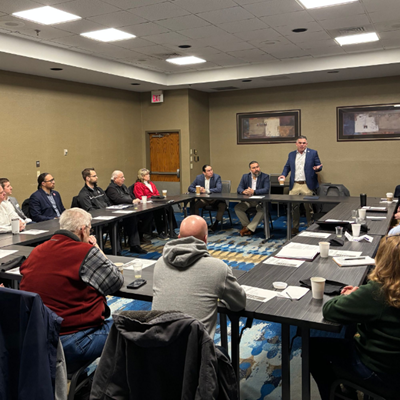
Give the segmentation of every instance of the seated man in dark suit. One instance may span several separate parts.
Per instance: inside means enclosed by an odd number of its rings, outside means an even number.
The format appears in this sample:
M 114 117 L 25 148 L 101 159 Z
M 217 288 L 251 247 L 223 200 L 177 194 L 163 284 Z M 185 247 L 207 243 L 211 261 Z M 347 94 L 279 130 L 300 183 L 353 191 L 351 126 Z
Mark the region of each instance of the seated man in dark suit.
M 198 175 L 189 187 L 188 191 L 192 193 L 196 193 L 196 186 L 200 186 L 200 194 L 221 193 L 222 189 L 222 185 L 221 178 L 218 174 L 214 174 L 213 170 L 211 166 L 206 164 L 202 168 L 203 174 Z M 220 221 L 222 226 L 223 215 L 227 207 L 225 201 L 200 198 L 191 201 L 190 205 L 191 211 L 194 214 L 199 215 L 199 209 L 207 205 L 215 205 L 218 209 L 217 213 L 216 220 L 212 226 L 210 227 L 212 231 L 216 231 L 218 227 Z
M 317 172 L 322 170 L 322 165 L 316 150 L 308 149 L 307 137 L 301 136 L 297 139 L 296 144 L 297 150 L 289 153 L 288 159 L 281 176 L 277 179 L 285 179 L 289 172 L 291 173 L 290 180 L 290 190 L 289 195 L 299 195 L 312 196 L 319 186 Z M 293 225 L 292 234 L 297 234 L 299 231 L 300 215 L 299 204 L 296 204 L 293 208 Z M 311 203 L 304 206 L 305 207 L 308 225 L 311 225 L 313 217 L 313 211 Z
M 249 196 L 257 195 L 256 196 L 269 194 L 270 182 L 269 175 L 261 172 L 259 165 L 257 161 L 251 161 L 249 164 L 250 172 L 243 175 L 237 189 L 237 193 Z M 235 212 L 239 219 L 242 225 L 240 233 L 241 236 L 248 236 L 252 235 L 263 218 L 264 214 L 263 207 L 257 200 L 248 200 L 238 203 L 235 207 Z M 256 207 L 257 212 L 252 221 L 250 223 L 246 210 L 252 207 Z
M 59 193 L 54 190 L 55 182 L 53 176 L 46 172 L 39 175 L 38 180 L 38 190 L 31 195 L 29 201 L 30 214 L 33 221 L 38 222 L 59 218 L 63 211 L 65 210 Z

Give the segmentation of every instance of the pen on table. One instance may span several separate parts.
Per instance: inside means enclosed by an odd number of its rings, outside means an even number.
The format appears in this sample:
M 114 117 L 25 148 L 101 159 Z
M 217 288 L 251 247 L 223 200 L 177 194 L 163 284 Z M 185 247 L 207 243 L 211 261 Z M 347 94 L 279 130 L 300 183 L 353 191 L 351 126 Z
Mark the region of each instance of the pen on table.
M 361 260 L 367 258 L 365 257 L 354 257 L 350 258 L 346 258 L 344 259 L 345 261 L 350 260 Z
M 289 293 L 290 292 L 285 292 L 285 293 L 289 298 L 292 302 L 293 300 L 293 299 Z

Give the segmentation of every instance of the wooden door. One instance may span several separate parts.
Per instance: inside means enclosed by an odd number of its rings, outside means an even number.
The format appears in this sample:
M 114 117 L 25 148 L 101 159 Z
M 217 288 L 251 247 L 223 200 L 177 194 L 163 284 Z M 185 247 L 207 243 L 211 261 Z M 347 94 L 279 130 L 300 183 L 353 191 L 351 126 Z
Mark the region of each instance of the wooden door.
M 151 181 L 180 182 L 179 174 L 180 164 L 179 137 L 179 133 L 172 132 L 170 133 L 150 133 L 150 159 Z

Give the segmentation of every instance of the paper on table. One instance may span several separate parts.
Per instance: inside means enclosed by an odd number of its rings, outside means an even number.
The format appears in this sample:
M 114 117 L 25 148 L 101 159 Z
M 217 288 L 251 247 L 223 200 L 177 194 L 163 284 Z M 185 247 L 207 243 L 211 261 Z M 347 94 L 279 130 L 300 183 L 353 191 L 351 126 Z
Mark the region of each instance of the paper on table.
M 134 262 L 138 262 L 142 263 L 142 269 L 144 269 L 153 265 L 156 263 L 156 260 L 150 260 L 137 258 L 137 259 L 132 260 L 124 265 L 123 268 L 127 270 L 133 270 L 133 264 Z
M 387 218 L 384 216 L 368 216 L 365 218 L 369 219 L 374 220 L 384 220 Z
M 333 257 L 333 261 L 335 261 L 340 267 L 355 266 L 360 266 L 373 265 L 375 264 L 375 260 L 368 256 L 366 256 L 361 258 L 355 259 L 349 259 L 346 257 Z
M 266 302 L 277 296 L 278 292 L 273 291 L 245 285 L 242 285 L 242 288 L 245 290 L 247 299 L 262 302 Z
M 121 209 L 127 208 L 132 206 L 132 204 L 121 204 L 119 205 L 114 205 L 106 207 L 106 209 L 118 209 L 116 210 Z
M 300 260 L 296 260 L 282 259 L 274 257 L 270 257 L 262 263 L 265 263 L 263 264 L 275 265 L 291 267 L 295 267 L 296 268 L 300 266 L 300 265 L 304 263 L 304 261 Z
M 317 255 L 319 251 L 319 248 L 318 250 L 310 249 L 306 249 L 290 248 L 289 246 L 285 246 L 277 255 L 276 253 L 276 257 L 283 258 L 302 260 L 308 261 L 312 261 Z
M 278 294 L 279 297 L 292 298 L 290 299 L 297 300 L 304 296 L 310 289 L 302 287 L 296 286 L 288 286 L 285 290 L 279 293 Z
M 363 251 L 352 251 L 338 250 L 334 250 L 330 249 L 329 252 L 329 256 L 334 257 L 332 256 L 341 257 L 357 257 L 361 256 L 362 252 Z
M 322 233 L 314 232 L 302 231 L 298 236 L 308 237 L 323 238 L 327 238 L 332 234 L 328 233 Z
M 38 235 L 43 233 L 50 232 L 47 230 L 30 229 L 25 231 L 19 232 L 22 234 L 34 235 Z
M 353 237 L 350 233 L 346 232 L 345 231 L 345 236 L 347 239 L 348 240 L 352 242 L 359 242 L 363 240 L 368 241 L 366 242 L 372 243 L 373 241 L 373 237 L 368 235 L 365 235 L 357 237 Z
M 116 216 L 97 216 L 99 217 L 94 217 L 93 220 L 110 220 L 116 218 Z
M 136 212 L 137 211 L 131 210 L 127 211 L 114 211 L 111 213 L 122 214 L 128 214 Z
M 14 253 L 18 252 L 18 250 L 0 250 L 0 258 L 3 258 Z
M 17 268 L 14 268 L 5 272 L 8 274 L 10 273 L 13 274 L 20 275 L 20 271 L 19 267 L 15 267 Z
M 289 242 L 285 247 L 291 248 L 294 249 L 302 249 L 315 250 L 319 250 L 319 246 L 317 245 L 309 245 L 301 243 L 293 242 Z
M 248 198 L 253 199 L 261 199 L 265 197 L 266 196 L 251 196 Z
M 327 222 L 340 222 L 353 223 L 356 221 L 352 220 L 342 220 L 332 219 L 328 219 L 324 221 Z

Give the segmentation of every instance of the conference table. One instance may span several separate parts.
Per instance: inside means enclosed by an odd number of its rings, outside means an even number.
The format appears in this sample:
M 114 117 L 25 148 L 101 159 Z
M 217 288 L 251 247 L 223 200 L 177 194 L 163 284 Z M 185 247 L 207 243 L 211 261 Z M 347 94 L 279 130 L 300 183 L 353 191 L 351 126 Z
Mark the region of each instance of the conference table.
M 322 316 L 322 305 L 330 299 L 325 294 L 323 300 L 314 300 L 310 291 L 298 301 L 276 297 L 266 303 L 248 299 L 245 310 L 238 312 L 231 312 L 223 306 L 219 306 L 220 316 L 227 314 L 231 321 L 231 356 L 234 369 L 239 377 L 239 319 L 244 315 L 250 322 L 255 318 L 282 324 L 282 400 L 290 399 L 290 326 L 294 325 L 301 329 L 302 345 L 302 400 L 310 399 L 309 348 L 310 328 L 334 332 L 339 332 L 342 326 L 324 320 Z M 273 289 L 272 282 L 283 281 L 291 285 L 299 286 L 299 280 L 317 276 L 355 286 L 362 284 L 368 272 L 368 266 L 340 268 L 331 258 L 323 259 L 319 256 L 311 262 L 305 262 L 298 268 L 270 265 L 261 262 L 248 272 L 233 270 L 240 284 L 266 289 Z M 0 236 L 0 245 L 1 249 L 18 250 L 18 255 L 28 255 L 32 249 L 26 246 L 48 239 L 59 228 L 57 220 L 28 225 L 26 229 L 43 229 L 47 228 L 48 232 L 36 236 L 4 234 Z M 385 220 L 366 220 L 370 230 L 367 234 L 373 237 L 372 243 L 345 241 L 342 250 L 362 251 L 362 255 L 374 256 L 377 250 L 380 238 L 385 235 L 389 227 L 391 217 L 398 204 L 384 204 L 389 211 L 385 214 L 378 213 L 379 216 L 386 216 Z M 144 269 L 142 276 L 147 280 L 147 284 L 135 291 L 125 288 L 134 278 L 133 271 L 124 271 L 125 285 L 114 295 L 135 299 L 152 301 L 153 266 Z M 327 202 L 338 205 L 323 218 L 351 220 L 351 210 L 359 208 L 359 198 L 348 198 L 326 197 Z M 197 196 L 192 194 L 168 197 L 169 203 L 152 203 L 145 205 L 139 205 L 133 214 L 140 214 L 158 208 L 181 202 L 186 202 Z M 110 210 L 95 210 L 91 216 L 114 216 L 112 220 L 93 220 L 93 227 L 101 226 L 112 221 L 116 227 L 116 221 L 133 216 L 129 214 L 117 214 Z M 298 202 L 304 202 L 303 196 L 268 195 L 259 200 L 266 205 L 272 201 L 280 201 L 288 205 Z M 304 237 L 300 234 L 293 238 L 291 242 L 317 245 L 321 238 Z M 236 201 L 240 201 L 247 197 L 235 194 L 219 194 L 206 197 Z M 224 319 L 221 317 L 221 339 L 226 347 Z M 130 259 L 125 257 L 111 256 L 112 261 L 126 263 Z M 380 199 L 370 198 L 367 205 L 380 205 Z M 322 232 L 317 225 L 312 225 L 307 232 Z M 11 277 L 6 273 L 0 273 L 0 277 Z M 332 232 L 326 240 L 336 237 Z M 3 262 L 14 257 L 8 256 L 2 259 Z M 323 202 L 324 198 L 320 197 L 318 202 Z

